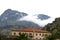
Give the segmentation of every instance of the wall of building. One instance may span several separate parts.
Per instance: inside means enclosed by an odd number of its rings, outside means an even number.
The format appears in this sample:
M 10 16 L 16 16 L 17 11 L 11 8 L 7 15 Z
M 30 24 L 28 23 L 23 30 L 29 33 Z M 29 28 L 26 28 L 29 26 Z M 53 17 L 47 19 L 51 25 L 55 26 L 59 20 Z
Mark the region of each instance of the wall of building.
M 50 33 L 46 33 L 34 32 L 21 32 L 22 33 L 27 33 L 29 35 L 30 33 L 33 37 L 33 39 L 38 39 L 43 40 L 45 37 L 46 36 L 50 35 Z M 13 30 L 12 35 L 17 35 L 18 37 L 20 32 L 18 32 L 16 32 L 14 31 Z

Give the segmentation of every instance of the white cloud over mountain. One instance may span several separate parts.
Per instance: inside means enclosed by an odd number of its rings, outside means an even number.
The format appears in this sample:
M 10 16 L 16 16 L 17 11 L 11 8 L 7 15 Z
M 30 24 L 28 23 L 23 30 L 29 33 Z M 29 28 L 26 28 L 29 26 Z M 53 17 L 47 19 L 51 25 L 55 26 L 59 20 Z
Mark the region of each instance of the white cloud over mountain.
M 27 15 L 29 16 L 25 16 L 24 18 L 19 19 L 19 21 L 23 21 L 23 20 L 27 21 L 31 21 L 41 26 L 45 26 L 47 24 L 52 22 L 53 20 L 54 22 L 54 18 L 50 18 L 45 20 L 38 19 L 38 16 L 37 15 L 33 16 L 35 15 Z
M 20 12 L 24 12 L 29 14 L 29 15 L 21 19 L 22 20 L 32 21 L 38 24 L 42 24 L 40 25 L 44 24 L 44 25 L 51 22 L 52 21 L 57 17 L 60 17 L 60 0 L 0 0 L 0 16 L 6 9 L 10 9 L 17 10 Z M 51 18 L 46 20 L 40 21 L 42 20 L 37 19 L 37 16 L 33 16 L 33 15 L 38 14 L 42 13 L 40 14 L 46 14 L 50 16 L 51 16 Z

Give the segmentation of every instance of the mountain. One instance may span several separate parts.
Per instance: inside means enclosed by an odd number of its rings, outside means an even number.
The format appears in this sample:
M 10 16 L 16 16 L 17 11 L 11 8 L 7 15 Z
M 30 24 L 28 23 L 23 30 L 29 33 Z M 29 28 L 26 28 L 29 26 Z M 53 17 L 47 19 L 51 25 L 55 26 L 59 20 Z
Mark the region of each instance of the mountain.
M 7 34 L 6 32 L 8 32 L 7 30 L 9 29 L 9 32 L 11 29 L 20 29 L 21 28 L 33 27 L 33 28 L 42 28 L 42 26 L 41 26 L 41 21 L 37 19 L 45 20 L 47 19 L 50 18 L 49 16 L 43 14 L 39 14 L 34 16 L 34 15 L 30 16 L 27 13 L 24 13 L 24 12 L 19 12 L 20 11 L 12 10 L 12 9 L 7 9 L 7 10 L 5 10 L 0 17 L 0 32 L 1 32 L 1 35 L 3 33 L 4 35 L 5 33 Z M 23 19 L 26 18 L 26 20 L 19 20 L 19 19 Z M 29 19 L 30 21 L 28 21 Z M 34 18 L 37 17 L 37 18 Z M 38 19 L 37 18 L 38 18 Z
M 29 21 L 21 21 L 17 23 L 17 25 L 21 25 L 27 28 L 27 27 L 36 28 L 43 28 L 41 27 L 37 24 L 33 22 Z
M 47 15 L 43 14 L 38 14 L 37 12 L 37 14 L 25 16 L 25 17 L 18 20 L 25 21 L 23 20 L 28 21 L 29 21 L 33 22 L 37 24 L 41 27 L 43 27 L 47 24 L 53 21 L 51 17 Z
M 38 19 L 42 20 L 46 20 L 50 18 L 50 16 L 42 14 L 39 14 L 37 15 Z
M 15 23 L 14 24 L 6 25 L 2 27 L 0 27 L 2 29 L 14 29 L 17 28 L 15 29 L 24 28 L 30 28 L 28 27 L 33 28 L 43 28 L 39 26 L 39 25 L 29 21 L 20 21 Z
M 18 21 L 18 19 L 24 18 L 24 17 L 28 15 L 28 14 L 21 12 L 19 12 L 15 10 L 8 9 L 4 11 L 4 12 L 0 17 L 0 29 L 5 29 L 16 28 L 20 28 L 31 27 L 35 27 L 39 28 L 40 26 L 39 25 L 29 21 Z
M 7 25 L 11 25 L 12 24 L 13 25 L 18 19 L 23 18 L 23 17 L 28 15 L 28 14 L 21 12 L 19 12 L 15 10 L 8 9 L 6 10 L 5 10 L 3 14 L 0 16 L 0 27 Z
M 28 15 L 28 14 L 22 12 L 14 11 L 16 10 L 7 9 L 0 17 L 0 21 L 6 21 L 4 20 L 11 21 L 16 21 L 18 19 Z
M 4 11 L 4 13 L 0 16 L 0 27 L 1 29 L 6 28 L 9 29 L 9 28 L 17 28 L 17 27 L 19 28 L 23 26 L 24 29 L 25 27 L 36 27 L 39 28 L 39 27 L 42 28 L 40 24 L 41 24 L 41 21 L 39 20 L 38 19 L 41 19 L 41 20 L 46 20 L 50 18 L 49 16 L 43 14 L 38 14 L 34 16 L 32 15 L 32 16 L 30 16 L 27 13 L 21 12 L 15 10 L 8 9 Z M 20 21 L 18 21 L 19 19 L 26 18 L 26 20 L 23 20 L 22 21 L 20 20 Z M 28 21 L 28 20 L 31 20 L 31 21 Z M 37 18 L 34 17 L 37 17 Z M 12 27 L 15 26 L 15 27 Z M 37 18 L 39 18 L 37 19 Z M 34 20 L 36 20 L 34 21 Z M 18 26 L 16 27 L 16 26 Z M 29 17 L 28 16 L 29 16 Z M 27 17 L 27 18 L 26 17 Z M 29 19 L 28 18 L 29 18 Z

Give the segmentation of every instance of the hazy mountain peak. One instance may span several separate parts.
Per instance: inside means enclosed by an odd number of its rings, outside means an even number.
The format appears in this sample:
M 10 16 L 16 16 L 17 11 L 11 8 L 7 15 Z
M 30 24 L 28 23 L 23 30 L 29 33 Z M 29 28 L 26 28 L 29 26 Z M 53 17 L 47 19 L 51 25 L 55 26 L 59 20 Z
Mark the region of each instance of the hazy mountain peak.
M 21 12 L 14 10 L 8 9 L 4 11 L 4 13 L 0 16 L 8 16 L 6 17 L 13 16 L 11 17 L 15 16 L 18 16 L 23 17 L 21 16 L 25 16 L 29 15 L 23 12 Z
M 17 10 L 8 9 L 4 11 L 4 12 L 0 17 L 0 26 L 3 27 L 7 25 L 15 25 L 19 25 L 19 28 L 21 24 L 23 27 L 23 25 L 27 27 L 33 27 L 31 26 L 36 27 L 34 26 L 38 27 L 42 27 L 43 23 L 45 24 L 47 22 L 41 21 L 44 20 L 45 20 L 51 17 L 48 16 L 43 14 L 31 15 L 29 15 L 23 12 L 15 11 Z M 40 18 L 41 20 L 39 20 Z M 38 19 L 37 20 L 37 18 L 38 18 Z M 18 22 L 18 20 L 19 20 L 19 21 Z M 51 21 L 51 20 L 50 19 L 50 21 Z M 10 27 L 11 26 L 9 26 L 9 27 Z
M 22 28 L 27 27 L 36 27 L 34 26 L 39 27 L 39 25 L 31 21 L 30 22 L 28 21 L 17 21 L 18 19 L 25 18 L 23 17 L 28 15 L 28 14 L 21 12 L 19 12 L 15 10 L 7 9 L 7 11 L 6 9 L 2 15 L 1 14 L 0 21 L 0 26 L 3 28 L 10 28 L 10 25 L 15 25 L 20 26 L 16 28 L 18 28 L 22 27 Z M 8 25 L 8 26 L 7 27 L 7 25 Z M 24 26 L 25 27 L 23 27 L 23 26 Z M 12 28 L 12 27 L 11 26 L 11 28 Z M 15 28 L 15 27 L 14 26 L 14 28 Z
M 49 19 L 50 17 L 50 16 L 43 14 L 39 14 L 37 15 L 38 19 L 43 20 Z
M 8 9 L 3 12 L 5 13 L 2 13 L 1 17 L 0 15 L 0 22 L 5 22 L 6 21 L 10 22 L 15 21 L 23 17 L 29 15 L 23 12 L 20 12 L 15 10 L 9 9 Z

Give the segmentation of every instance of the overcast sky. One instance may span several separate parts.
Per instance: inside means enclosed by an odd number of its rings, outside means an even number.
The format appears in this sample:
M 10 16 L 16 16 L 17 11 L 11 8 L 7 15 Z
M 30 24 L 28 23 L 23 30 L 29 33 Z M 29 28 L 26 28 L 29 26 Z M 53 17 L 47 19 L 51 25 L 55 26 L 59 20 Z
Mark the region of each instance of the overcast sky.
M 43 21 L 38 20 L 31 16 L 30 16 L 23 18 L 24 20 L 29 18 L 29 20 L 33 20 L 32 21 L 37 23 L 38 24 L 43 25 L 44 23 L 44 25 L 48 23 L 53 21 L 55 19 L 53 18 L 60 17 L 60 0 L 0 0 L 0 16 L 5 10 L 9 9 L 16 10 L 22 12 L 28 13 L 30 15 L 40 14 L 44 14 L 49 16 L 52 17 L 51 19 Z
M 11 9 L 16 10 L 27 13 L 31 15 L 36 14 L 44 14 L 48 15 L 52 17 L 59 17 L 60 15 L 60 0 L 0 0 L 0 15 L 7 9 Z

